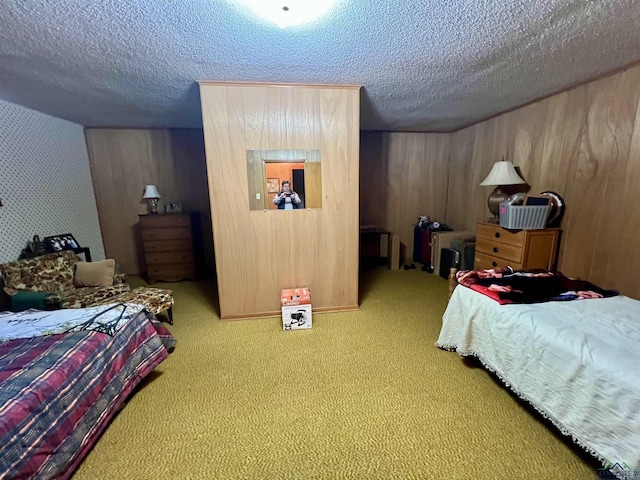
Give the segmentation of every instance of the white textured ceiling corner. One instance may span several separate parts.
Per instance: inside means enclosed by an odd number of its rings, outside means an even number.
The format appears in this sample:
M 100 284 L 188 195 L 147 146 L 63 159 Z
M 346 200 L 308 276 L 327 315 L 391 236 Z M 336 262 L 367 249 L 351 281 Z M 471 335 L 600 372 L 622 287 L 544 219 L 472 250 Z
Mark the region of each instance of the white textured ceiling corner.
M 198 80 L 363 85 L 361 130 L 450 131 L 590 79 L 640 61 L 640 7 L 637 0 L 337 0 L 335 7 L 316 23 L 283 29 L 252 16 L 237 0 L 29 0 L 4 0 L 0 5 L 0 98 L 87 126 L 112 127 L 201 127 Z

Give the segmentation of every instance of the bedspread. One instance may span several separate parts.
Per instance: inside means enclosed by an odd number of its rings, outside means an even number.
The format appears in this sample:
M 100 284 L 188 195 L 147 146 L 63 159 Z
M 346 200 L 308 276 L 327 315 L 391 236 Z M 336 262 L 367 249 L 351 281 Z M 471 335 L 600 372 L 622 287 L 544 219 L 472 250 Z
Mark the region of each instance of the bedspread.
M 125 324 L 113 337 L 103 333 L 93 331 L 41 336 L 7 341 L 0 344 L 0 478 L 68 478 L 88 451 L 119 407 L 143 377 L 166 358 L 175 345 L 175 338 L 149 313 L 143 310 Z
M 443 326 L 436 344 L 441 348 L 476 357 L 518 395 L 526 400 L 568 436 L 604 463 L 621 463 L 640 471 L 640 383 L 637 378 L 640 367 L 640 302 L 623 296 L 572 302 L 554 302 L 525 305 L 500 305 L 487 297 L 464 287 L 457 287 L 443 316 Z

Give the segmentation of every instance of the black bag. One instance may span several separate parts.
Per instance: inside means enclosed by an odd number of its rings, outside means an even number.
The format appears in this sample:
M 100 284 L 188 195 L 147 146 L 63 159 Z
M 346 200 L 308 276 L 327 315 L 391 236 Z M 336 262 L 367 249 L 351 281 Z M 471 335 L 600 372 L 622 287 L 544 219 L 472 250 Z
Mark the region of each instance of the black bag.
M 453 268 L 460 269 L 460 255 L 459 251 L 449 248 L 442 248 L 441 251 L 440 263 L 439 274 L 442 278 L 447 279 L 449 278 L 450 269 Z

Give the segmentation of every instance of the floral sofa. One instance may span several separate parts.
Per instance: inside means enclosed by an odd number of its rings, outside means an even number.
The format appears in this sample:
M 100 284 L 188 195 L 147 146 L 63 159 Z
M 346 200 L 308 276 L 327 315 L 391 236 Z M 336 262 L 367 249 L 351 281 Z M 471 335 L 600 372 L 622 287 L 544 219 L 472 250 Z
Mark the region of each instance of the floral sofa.
M 11 296 L 21 291 L 40 292 L 49 292 L 60 297 L 62 308 L 82 308 L 103 303 L 113 297 L 129 291 L 130 287 L 126 282 L 126 275 L 114 275 L 114 281 L 112 286 L 89 287 L 76 287 L 74 283 L 75 266 L 79 261 L 74 252 L 69 250 L 11 262 L 0 265 L 0 272 L 4 281 L 4 291 Z

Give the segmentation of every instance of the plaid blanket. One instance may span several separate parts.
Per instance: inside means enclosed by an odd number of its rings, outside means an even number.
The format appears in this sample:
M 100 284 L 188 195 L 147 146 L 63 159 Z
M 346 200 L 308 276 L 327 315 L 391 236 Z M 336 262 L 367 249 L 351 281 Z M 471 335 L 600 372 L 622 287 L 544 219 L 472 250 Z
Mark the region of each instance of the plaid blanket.
M 10 340 L 0 343 L 0 455 L 0 477 L 5 478 L 68 478 L 97 439 L 119 407 L 137 384 L 154 368 L 166 358 L 175 345 L 175 340 L 167 329 L 146 311 L 140 311 L 112 336 L 95 331 L 85 331 Z

